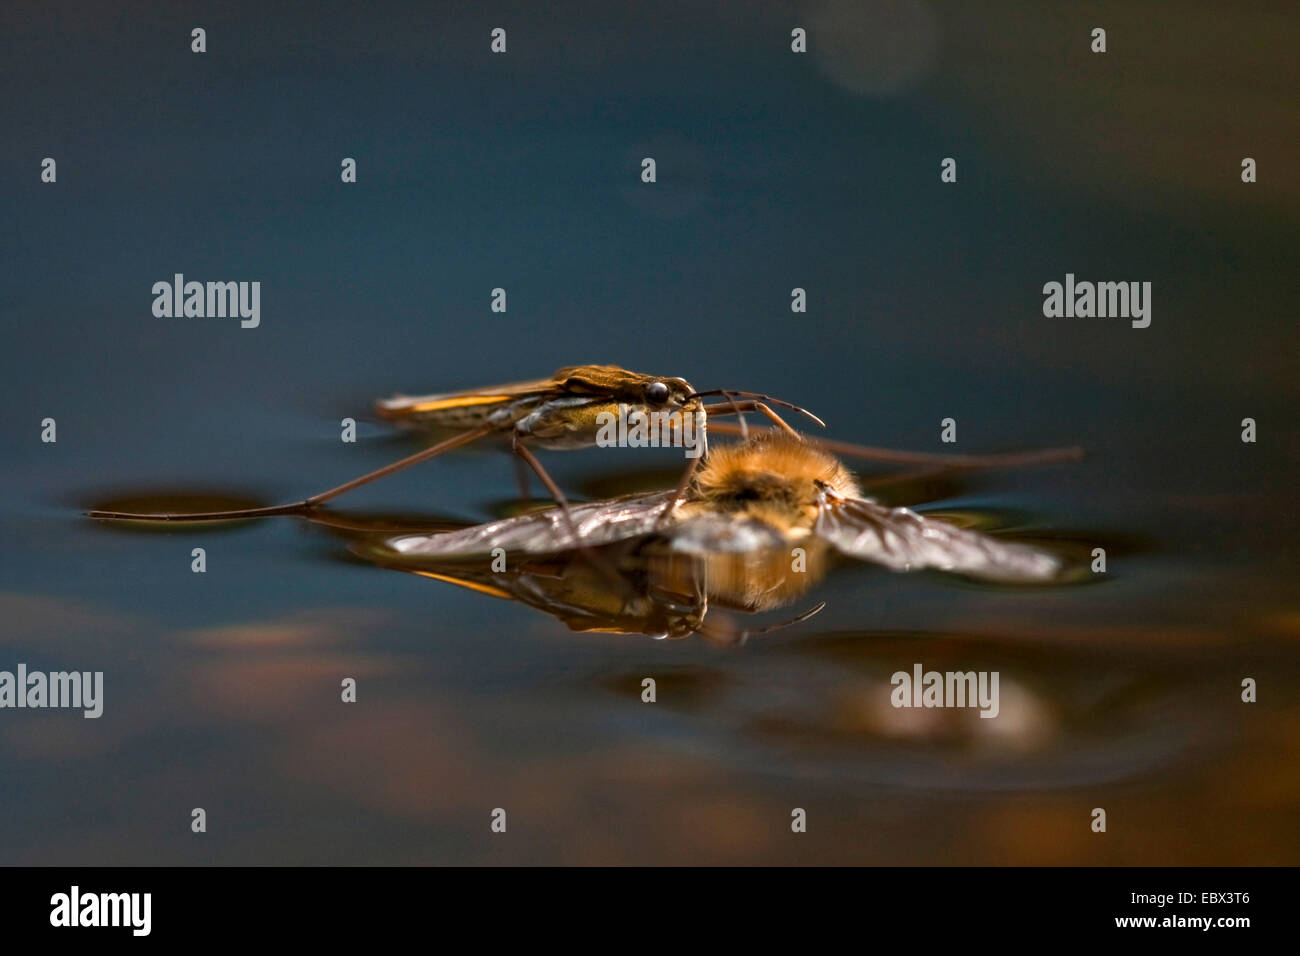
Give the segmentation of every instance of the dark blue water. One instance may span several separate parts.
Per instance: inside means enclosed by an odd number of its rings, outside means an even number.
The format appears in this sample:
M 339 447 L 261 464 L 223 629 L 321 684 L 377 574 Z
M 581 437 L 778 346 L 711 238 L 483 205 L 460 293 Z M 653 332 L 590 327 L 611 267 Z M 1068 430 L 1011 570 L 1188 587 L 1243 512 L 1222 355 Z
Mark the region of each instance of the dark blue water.
M 1088 53 L 1089 18 L 1069 12 L 897 3 L 880 22 L 847 7 L 705 4 L 509 6 L 196 5 L 13 3 L 0 15 L 5 127 L 0 285 L 4 383 L 0 666 L 105 671 L 105 714 L 0 710 L 0 863 L 780 862 L 959 863 L 1295 863 L 1300 826 L 1295 375 L 1296 160 L 1292 11 L 1233 12 L 1235 27 L 1167 3 L 1107 17 L 1112 52 Z M 329 487 L 420 447 L 366 417 L 373 398 L 530 378 L 588 361 L 786 396 L 821 413 L 835 438 L 917 450 L 983 452 L 1079 443 L 1085 462 L 893 488 L 890 501 L 984 515 L 1007 529 L 1108 549 L 1108 573 L 1085 585 L 1016 591 L 844 566 L 816 590 L 820 616 L 737 647 L 573 632 L 535 610 L 352 559 L 348 537 L 296 519 L 147 531 L 91 523 L 81 511 L 122 496 L 205 491 L 276 503 Z M 516 494 L 513 468 L 498 448 L 444 457 L 338 501 L 347 515 L 476 521 L 498 516 Z M 914 720 L 885 706 L 891 673 L 914 664 L 1001 671 L 1001 718 Z M 545 459 L 576 498 L 670 482 L 678 460 L 666 452 L 589 450 Z M 1041 288 L 1066 276 L 1153 283 L 1153 322 L 1043 318 Z M 151 286 L 180 272 L 192 279 L 261 281 L 261 323 L 153 316 Z M 811 53 L 789 53 L 789 31 L 807 25 Z M 508 28 L 507 55 L 488 53 L 490 29 Z M 361 419 L 358 443 L 339 442 L 342 417 Z M 790 834 L 791 808 L 808 809 L 809 833 Z M 1259 183 L 1240 182 L 1241 157 L 1258 159 Z M 208 53 L 190 53 L 191 27 L 206 27 Z M 339 702 L 341 678 L 358 680 L 358 703 Z M 958 159 L 958 182 L 940 183 L 940 159 Z M 958 420 L 958 445 L 938 442 L 945 417 Z M 207 809 L 208 833 L 190 833 L 191 808 Z M 1087 828 L 1096 806 L 1111 817 L 1106 836 Z M 657 159 L 658 183 L 640 183 L 642 157 Z M 1240 702 L 1242 678 L 1258 680 L 1259 703 Z M 640 702 L 644 676 L 659 680 L 658 703 Z M 495 807 L 509 812 L 507 835 L 488 831 Z M 342 157 L 358 160 L 357 183 L 340 183 Z M 807 289 L 808 313 L 790 312 L 792 288 Z M 190 572 L 192 548 L 207 549 L 207 573 Z M 508 312 L 489 311 L 493 288 L 507 289 Z M 1258 442 L 1240 441 L 1242 418 L 1258 421 Z M 57 159 L 57 183 L 39 181 L 45 156 Z M 45 417 L 57 420 L 57 443 L 40 441 Z

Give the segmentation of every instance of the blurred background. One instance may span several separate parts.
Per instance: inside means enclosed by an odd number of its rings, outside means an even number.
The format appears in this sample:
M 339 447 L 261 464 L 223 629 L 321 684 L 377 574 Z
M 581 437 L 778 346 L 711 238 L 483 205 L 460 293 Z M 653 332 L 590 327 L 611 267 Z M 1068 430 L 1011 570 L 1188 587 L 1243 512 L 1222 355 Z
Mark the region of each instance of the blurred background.
M 1296 864 L 1300 845 L 1300 607 L 1297 603 L 1296 246 L 1300 201 L 1295 4 L 858 2 L 788 3 L 78 3 L 10 1 L 0 10 L 4 145 L 0 287 L 3 461 L 0 668 L 105 670 L 104 717 L 56 711 L 0 712 L 0 864 L 456 863 Z M 886 498 L 1108 553 L 1108 573 L 1085 585 L 1017 591 L 846 566 L 819 587 L 820 616 L 737 647 L 577 633 L 527 607 L 349 559 L 346 538 L 294 519 L 149 531 L 94 525 L 80 511 L 122 497 L 207 492 L 273 504 L 332 486 L 420 447 L 365 417 L 375 397 L 497 384 L 591 361 L 777 394 L 821 413 L 835 438 L 916 450 L 982 452 L 1079 443 L 1085 462 L 889 488 Z M 502 515 L 516 492 L 508 456 L 487 447 L 438 460 L 341 499 L 339 510 L 472 522 Z M 890 674 L 914 664 L 1002 673 L 1002 717 L 883 709 Z M 670 452 L 592 450 L 544 459 L 577 498 L 670 482 L 681 460 Z M 261 281 L 261 322 L 153 317 L 151 286 L 180 272 L 189 279 Z M 1043 283 L 1078 278 L 1152 282 L 1152 323 L 1042 317 Z M 938 444 L 944 417 L 958 420 L 957 448 Z M 360 420 L 358 443 L 338 441 L 343 416 Z M 208 834 L 190 834 L 190 808 L 208 810 Z M 493 807 L 509 811 L 508 835 L 488 831 Z M 358 703 L 339 703 L 343 676 L 359 680 Z M 508 53 L 489 53 L 490 30 L 507 29 Z M 808 810 L 808 833 L 790 833 L 791 808 Z M 1090 832 L 1091 808 L 1107 808 L 1108 833 Z M 1259 681 L 1259 703 L 1240 702 L 1243 677 Z M 644 676 L 659 680 L 657 704 L 639 700 Z M 191 548 L 207 549 L 207 573 L 190 573 Z M 808 313 L 791 314 L 792 288 L 807 289 Z M 940 183 L 942 158 L 957 159 L 958 182 Z M 508 313 L 488 310 L 494 287 L 507 289 Z M 793 28 L 807 29 L 808 54 L 790 52 Z M 57 159 L 57 184 L 40 182 L 42 158 Z M 357 183 L 340 183 L 342 158 L 357 159 Z M 1108 52 L 1090 53 L 1092 28 L 1106 28 Z M 1241 443 L 1242 418 L 1257 419 L 1258 443 Z M 644 156 L 656 158 L 658 183 L 640 183 Z M 1241 182 L 1242 158 L 1258 161 L 1258 183 Z M 190 52 L 192 28 L 207 30 L 207 53 Z M 40 442 L 45 417 L 57 420 L 57 444 Z

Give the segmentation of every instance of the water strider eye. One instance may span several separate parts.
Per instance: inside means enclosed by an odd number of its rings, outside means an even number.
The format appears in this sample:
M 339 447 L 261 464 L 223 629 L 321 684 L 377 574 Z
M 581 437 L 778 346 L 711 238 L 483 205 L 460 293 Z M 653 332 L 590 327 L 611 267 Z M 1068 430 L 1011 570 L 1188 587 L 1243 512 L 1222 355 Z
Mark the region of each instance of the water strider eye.
M 670 389 L 664 382 L 655 382 L 646 387 L 646 396 L 648 400 L 656 404 L 662 404 L 666 402 L 670 395 Z

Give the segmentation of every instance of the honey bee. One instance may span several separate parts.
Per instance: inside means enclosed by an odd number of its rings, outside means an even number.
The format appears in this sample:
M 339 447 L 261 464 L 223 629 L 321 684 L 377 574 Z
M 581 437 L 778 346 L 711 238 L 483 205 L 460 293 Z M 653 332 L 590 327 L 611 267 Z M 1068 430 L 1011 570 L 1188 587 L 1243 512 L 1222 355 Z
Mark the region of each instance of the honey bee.
M 888 507 L 862 495 L 854 475 L 830 452 L 784 433 L 770 431 L 746 441 L 714 449 L 683 494 L 659 491 L 570 506 L 567 518 L 558 507 L 445 533 L 395 536 L 383 543 L 384 563 L 408 568 L 481 561 L 495 553 L 531 559 L 570 551 L 574 532 L 586 548 L 635 545 L 640 558 L 662 561 L 685 557 L 703 560 L 713 592 L 750 609 L 761 609 L 767 601 L 778 603 L 807 588 L 834 554 L 845 556 L 902 572 L 932 569 L 1003 583 L 1052 582 L 1065 571 L 1063 559 L 1039 548 L 1003 540 L 899 507 Z

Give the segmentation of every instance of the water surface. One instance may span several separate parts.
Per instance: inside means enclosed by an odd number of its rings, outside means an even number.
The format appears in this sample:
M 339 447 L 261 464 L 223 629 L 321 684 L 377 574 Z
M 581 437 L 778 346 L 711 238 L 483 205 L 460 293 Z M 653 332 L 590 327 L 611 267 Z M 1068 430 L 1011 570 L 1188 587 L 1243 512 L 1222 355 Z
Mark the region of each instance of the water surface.
M 11 3 L 4 24 L 6 235 L 0 271 L 4 382 L 0 666 L 105 671 L 105 714 L 0 711 L 0 863 L 1296 863 L 1300 825 L 1300 608 L 1296 600 L 1295 176 L 1293 57 L 1273 39 L 1295 34 L 1296 12 L 1232 12 L 1237 28 L 1173 3 L 1107 13 L 1113 53 L 1092 57 L 1078 17 L 995 5 L 980 19 L 957 4 L 928 4 L 883 51 L 884 25 L 846 25 L 843 8 L 669 4 L 633 11 L 593 4 L 444 13 L 420 4 L 348 12 L 235 4 L 205 15 L 210 52 L 189 53 L 192 11 L 142 5 L 107 9 Z M 782 395 L 820 412 L 841 439 L 938 451 L 941 418 L 957 419 L 960 452 L 1083 444 L 1085 462 L 888 488 L 892 501 L 987 517 L 1005 530 L 1107 549 L 1108 573 L 1085 585 L 1013 590 L 845 565 L 816 590 L 820 616 L 736 647 L 573 632 L 532 609 L 354 559 L 347 536 L 295 519 L 143 531 L 88 522 L 81 510 L 120 497 L 199 492 L 275 503 L 323 489 L 420 447 L 365 418 L 372 398 L 534 377 L 576 362 L 603 362 Z M 447 524 L 498 517 L 516 494 L 508 456 L 486 447 L 429 463 L 338 502 L 348 516 Z M 1001 672 L 1002 716 L 916 714 L 886 707 L 890 674 L 914 665 Z M 1153 282 L 1153 324 L 1043 318 L 1041 286 L 1066 276 Z M 174 275 L 262 281 L 262 323 L 153 317 L 150 286 Z M 576 498 L 671 482 L 670 452 L 593 450 L 545 459 Z M 788 54 L 789 28 L 804 18 L 814 52 Z M 511 29 L 507 57 L 486 53 L 498 18 Z M 58 184 L 39 183 L 39 159 L 58 158 Z M 1258 156 L 1260 183 L 1239 182 L 1244 155 Z M 959 158 L 958 184 L 938 182 L 943 156 Z M 358 443 L 338 441 L 343 416 L 361 420 Z M 358 183 L 339 183 L 341 157 L 358 158 Z M 655 188 L 637 179 L 645 155 L 659 162 Z M 1107 808 L 1108 834 L 1089 832 L 1091 808 Z M 208 810 L 208 834 L 189 832 L 191 808 Z M 808 314 L 789 312 L 793 287 L 808 289 Z M 341 678 L 358 680 L 358 703 L 339 702 Z M 808 810 L 808 833 L 790 833 L 791 808 Z M 488 311 L 494 287 L 508 289 L 508 313 Z M 1242 678 L 1258 680 L 1259 703 L 1240 702 Z M 494 807 L 508 810 L 508 834 L 489 832 Z M 1259 441 L 1240 442 L 1242 418 L 1257 419 Z M 58 443 L 39 441 L 43 418 L 57 419 Z M 645 676 L 658 680 L 658 703 L 640 702 Z M 207 573 L 191 573 L 192 548 L 206 549 Z

